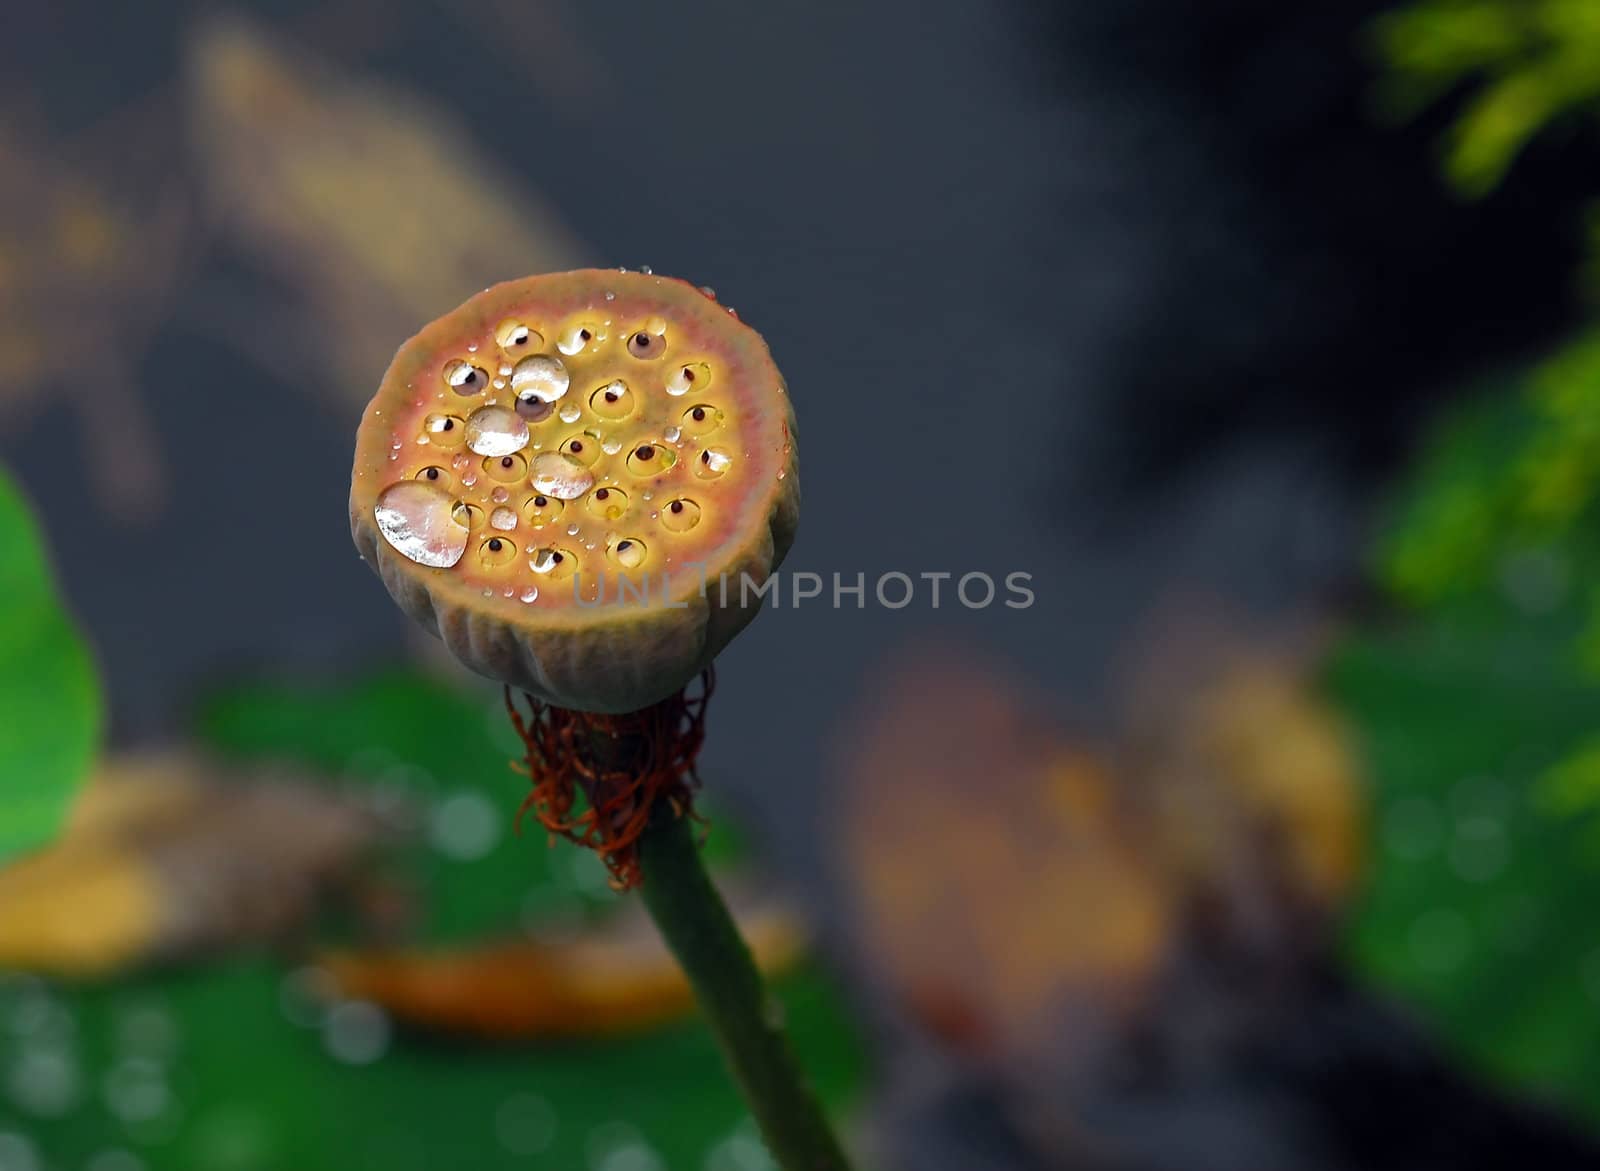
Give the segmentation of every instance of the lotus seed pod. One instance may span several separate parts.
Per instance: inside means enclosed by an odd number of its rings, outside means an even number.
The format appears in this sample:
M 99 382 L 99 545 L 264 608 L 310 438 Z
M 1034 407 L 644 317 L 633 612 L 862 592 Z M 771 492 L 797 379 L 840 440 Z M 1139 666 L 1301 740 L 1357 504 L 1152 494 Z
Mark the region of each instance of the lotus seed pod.
M 782 562 L 796 530 L 799 500 L 794 418 L 786 388 L 762 338 L 710 295 L 682 281 L 643 273 L 586 270 L 530 277 L 487 288 L 401 346 L 359 426 L 349 503 L 353 538 L 400 607 L 433 632 L 468 668 L 565 709 L 609 713 L 633 712 L 683 689 L 760 610 L 759 587 Z

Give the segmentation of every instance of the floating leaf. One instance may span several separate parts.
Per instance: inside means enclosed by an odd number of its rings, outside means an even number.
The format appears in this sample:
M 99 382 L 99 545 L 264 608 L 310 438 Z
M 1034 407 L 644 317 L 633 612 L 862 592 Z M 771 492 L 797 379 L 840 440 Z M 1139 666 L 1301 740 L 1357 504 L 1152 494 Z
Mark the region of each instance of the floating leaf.
M 385 835 L 383 822 L 368 808 L 297 778 L 226 773 L 193 754 L 171 753 L 106 761 L 78 799 L 65 833 L 55 843 L 0 870 L 0 967 L 73 978 L 104 977 L 149 961 L 173 959 L 276 938 L 310 917 L 319 896 L 346 877 Z
M 57 832 L 77 786 L 85 776 L 97 746 L 101 715 L 98 685 L 89 653 L 57 597 L 40 534 L 18 489 L 0 472 L 0 674 L 0 830 L 0 859 L 45 843 Z

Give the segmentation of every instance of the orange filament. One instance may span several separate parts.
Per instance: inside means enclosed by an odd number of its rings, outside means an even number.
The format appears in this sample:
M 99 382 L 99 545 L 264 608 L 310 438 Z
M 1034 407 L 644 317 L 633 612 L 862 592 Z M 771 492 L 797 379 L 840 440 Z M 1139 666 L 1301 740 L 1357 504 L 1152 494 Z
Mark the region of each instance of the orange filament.
M 686 690 L 646 708 L 623 715 L 594 714 L 560 708 L 524 694 L 530 713 L 524 717 L 508 687 L 504 690 L 506 708 L 526 751 L 525 762 L 517 767 L 528 774 L 533 785 L 518 814 L 517 825 L 530 810 L 553 838 L 558 836 L 595 851 L 609 869 L 612 887 L 625 892 L 641 883 L 638 842 L 659 799 L 669 801 L 675 816 L 692 815 L 693 792 L 700 786 L 695 764 L 704 738 L 705 710 L 715 682 L 710 666 L 701 674 L 699 694 L 690 699 Z M 579 793 L 585 798 L 584 807 L 577 810 Z

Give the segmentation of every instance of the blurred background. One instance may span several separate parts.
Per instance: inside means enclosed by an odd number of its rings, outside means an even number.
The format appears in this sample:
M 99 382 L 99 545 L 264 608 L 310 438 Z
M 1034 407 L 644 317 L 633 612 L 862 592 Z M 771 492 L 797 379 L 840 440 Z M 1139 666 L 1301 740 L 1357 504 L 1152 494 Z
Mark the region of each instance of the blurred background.
M 5 12 L 0 85 L 0 1171 L 240 1171 L 536 1167 L 564 1171 L 763 1171 L 770 1163 L 668 958 L 592 857 L 514 830 L 526 786 L 496 689 L 456 672 L 403 618 L 351 547 L 345 507 L 354 424 L 399 342 L 485 285 L 542 270 L 643 265 L 711 287 L 769 340 L 804 430 L 805 518 L 789 571 L 1032 574 L 1031 608 L 939 606 L 773 609 L 725 654 L 703 762 L 713 855 L 818 1087 L 868 1167 L 914 1171 L 1600 1166 L 1600 331 L 1600 9 L 1589 0 L 979 0 L 771 3 L 521 0 L 114 5 L 68 0 Z

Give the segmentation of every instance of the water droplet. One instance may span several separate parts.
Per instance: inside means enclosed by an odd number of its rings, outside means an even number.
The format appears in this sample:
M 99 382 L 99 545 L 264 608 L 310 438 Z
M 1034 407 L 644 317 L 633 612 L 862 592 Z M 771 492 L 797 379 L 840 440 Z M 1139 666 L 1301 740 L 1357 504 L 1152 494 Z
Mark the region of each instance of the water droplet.
M 22 1135 L 6 1132 L 0 1132 L 0 1171 L 41 1171 L 42 1167 L 36 1150 L 32 1142 Z
M 454 502 L 447 492 L 424 481 L 408 480 L 390 486 L 380 494 L 374 512 L 379 530 L 391 546 L 402 555 L 416 563 L 435 568 L 451 568 L 461 559 L 467 544 L 468 530 L 452 516 Z
M 698 524 L 701 517 L 701 507 L 694 501 L 687 498 L 679 498 L 670 502 L 659 517 L 663 528 L 674 532 L 688 531 Z
M 635 407 L 635 396 L 625 382 L 619 379 L 614 379 L 592 392 L 589 401 L 590 408 L 602 419 L 621 419 L 632 413 Z
M 597 489 L 588 497 L 587 506 L 589 511 L 600 518 L 609 520 L 620 516 L 627 510 L 628 498 L 626 492 L 619 488 L 609 485 Z
M 663 438 L 670 443 L 676 443 L 682 438 L 682 430 L 677 426 L 670 426 L 663 431 Z
M 552 404 L 536 399 L 516 399 L 515 404 L 515 409 L 518 415 L 531 424 L 538 423 L 550 417 L 555 412 Z
M 559 412 L 559 416 L 562 421 L 570 423 L 578 420 L 581 415 L 581 408 L 575 403 L 567 403 L 562 406 Z
M 602 451 L 606 454 L 615 454 L 621 450 L 622 445 L 621 440 L 613 437 L 602 442 L 601 447 Z
M 605 300 L 610 301 L 614 301 L 616 295 L 614 291 L 607 290 L 604 295 Z
M 665 388 L 668 394 L 674 396 L 681 396 L 694 388 L 703 389 L 711 383 L 711 371 L 705 363 L 690 363 L 675 369 L 665 382 Z
M 498 369 L 498 374 L 502 377 L 509 377 L 513 372 L 513 366 L 507 363 L 503 363 Z
M 497 1110 L 495 1116 L 495 1134 L 502 1145 L 514 1155 L 529 1156 L 541 1154 L 551 1146 L 557 1133 L 558 1121 L 554 1110 L 546 1100 L 532 1093 L 521 1093 L 508 1098 Z
M 695 462 L 696 475 L 702 478 L 712 478 L 722 475 L 732 463 L 732 457 L 722 449 L 709 448 L 702 452 L 700 456 Z
M 337 1006 L 328 1013 L 323 1029 L 323 1041 L 328 1053 L 337 1060 L 351 1065 L 368 1065 L 380 1059 L 388 1049 L 392 1029 L 387 1015 L 379 1006 L 363 1001 L 348 1001 Z
M 462 484 L 466 487 L 473 487 L 477 482 L 478 478 L 478 474 L 476 470 L 470 469 L 462 474 L 461 479 Z
M 52 1040 L 32 1039 L 17 1047 L 6 1073 L 6 1094 L 17 1107 L 30 1114 L 45 1118 L 63 1117 L 77 1107 L 82 1095 L 82 1073 L 74 1047 L 64 1039 Z
M 464 361 L 452 361 L 444 367 L 443 376 L 447 385 L 461 395 L 473 395 L 483 391 L 488 384 L 488 374 L 480 367 Z
M 515 320 L 506 320 L 497 327 L 495 335 L 497 343 L 509 354 L 533 353 L 543 346 L 544 338 L 540 333 L 526 325 Z
M 723 411 L 704 403 L 697 403 L 686 409 L 681 416 L 681 422 L 684 430 L 690 435 L 699 436 L 708 434 L 718 429 L 724 421 Z
M 575 536 L 579 534 L 580 530 L 580 526 L 576 523 L 573 523 L 568 526 L 567 531 L 568 535 Z
M 508 507 L 502 506 L 497 508 L 491 513 L 489 522 L 492 528 L 501 531 L 511 531 L 517 527 L 518 519 L 516 512 Z
M 530 604 L 536 601 L 539 595 L 538 588 L 530 586 L 522 591 L 520 598 L 521 602 Z
M 519 398 L 553 402 L 564 396 L 570 385 L 570 376 L 561 360 L 552 356 L 539 354 L 524 358 L 515 365 L 511 379 L 511 386 Z
M 467 444 L 472 451 L 482 456 L 501 457 L 516 453 L 527 445 L 530 435 L 527 423 L 511 408 L 499 406 L 485 406 L 474 412 L 466 421 Z
M 555 578 L 568 577 L 576 568 L 576 557 L 568 550 L 555 547 L 541 547 L 532 554 L 529 561 L 529 567 L 533 572 Z
M 435 850 L 454 861 L 475 861 L 489 855 L 500 841 L 502 829 L 498 808 L 484 794 L 475 790 L 466 790 L 451 795 L 435 805 L 429 820 L 429 840 Z M 506 596 L 513 596 L 514 591 L 509 591 Z
M 158 1063 L 144 1058 L 132 1058 L 120 1062 L 110 1070 L 105 1079 L 103 1090 L 108 1109 L 125 1123 L 143 1123 L 155 1120 L 168 1113 L 175 1105 L 164 1067 Z
M 509 500 L 509 492 L 504 486 L 497 486 L 491 493 L 491 500 L 496 503 L 504 503 Z
M 664 335 L 660 332 L 654 332 L 647 328 L 636 331 L 629 336 L 626 346 L 628 353 L 636 359 L 649 361 L 661 358 L 665 354 L 667 344 Z
M 623 538 L 608 548 L 607 552 L 608 558 L 625 568 L 637 568 L 647 557 L 647 549 L 644 543 L 636 538 Z
M 506 380 L 503 378 L 496 378 L 491 385 L 497 390 L 506 388 L 507 384 Z
M 625 462 L 629 470 L 636 475 L 642 476 L 653 475 L 667 470 L 676 463 L 676 453 L 670 448 L 652 443 L 642 443 L 629 452 Z
M 546 451 L 536 456 L 532 462 L 532 485 L 535 490 L 562 500 L 574 500 L 586 492 L 594 485 L 594 477 L 585 466 L 570 455 Z
M 145 1171 L 146 1165 L 140 1158 L 128 1151 L 114 1148 L 100 1151 L 92 1157 L 86 1167 L 86 1171 Z
M 477 343 L 468 343 L 467 349 L 469 352 L 474 353 L 479 349 Z
M 562 334 L 557 343 L 557 347 L 562 353 L 570 356 L 580 353 L 595 339 L 597 331 L 589 323 L 579 323 L 571 326 Z
M 641 265 L 638 271 L 642 274 L 647 275 L 653 275 L 653 270 L 651 267 Z

